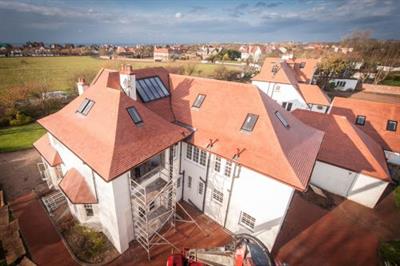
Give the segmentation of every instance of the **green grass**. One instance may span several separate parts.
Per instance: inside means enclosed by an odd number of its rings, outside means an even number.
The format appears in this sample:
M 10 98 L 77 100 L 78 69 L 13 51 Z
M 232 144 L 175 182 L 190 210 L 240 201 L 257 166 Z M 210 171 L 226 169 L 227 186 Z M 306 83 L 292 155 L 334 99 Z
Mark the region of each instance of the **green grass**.
M 104 60 L 86 56 L 72 56 L 68 57 L 30 57 L 8 58 L 0 58 L 0 93 L 9 87 L 16 86 L 25 82 L 47 82 L 51 90 L 67 90 L 75 86 L 75 79 L 80 75 L 88 76 L 93 78 L 98 71 L 102 67 L 117 69 L 123 61 L 116 61 Z M 190 64 L 186 61 L 166 62 L 150 62 L 126 61 L 135 68 L 146 68 L 156 66 L 173 67 Z M 220 65 L 206 64 L 196 63 L 196 67 L 193 75 L 207 77 L 211 77 L 214 72 Z M 240 67 L 234 66 L 226 66 L 227 69 L 239 71 Z
M 15 127 L 11 127 L 5 128 L 0 129 L 0 152 L 8 152 L 26 149 L 32 148 L 32 144 L 43 135 L 45 131 L 40 125 L 36 123 Z
M 400 86 L 400 80 L 385 80 L 380 83 L 383 85 L 396 86 Z

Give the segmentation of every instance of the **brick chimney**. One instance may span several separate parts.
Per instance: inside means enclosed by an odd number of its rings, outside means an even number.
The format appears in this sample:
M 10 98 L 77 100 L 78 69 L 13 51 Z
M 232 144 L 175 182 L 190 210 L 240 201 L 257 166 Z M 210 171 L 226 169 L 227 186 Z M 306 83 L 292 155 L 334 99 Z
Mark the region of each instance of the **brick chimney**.
M 83 78 L 79 78 L 77 84 L 78 94 L 80 95 L 86 90 L 87 86 L 85 83 L 85 79 Z
M 124 65 L 121 65 L 120 74 L 120 85 L 124 92 L 130 97 L 135 100 L 137 99 L 136 90 L 136 81 L 135 76 L 133 72 L 132 66 L 128 64 L 126 65 L 122 64 Z

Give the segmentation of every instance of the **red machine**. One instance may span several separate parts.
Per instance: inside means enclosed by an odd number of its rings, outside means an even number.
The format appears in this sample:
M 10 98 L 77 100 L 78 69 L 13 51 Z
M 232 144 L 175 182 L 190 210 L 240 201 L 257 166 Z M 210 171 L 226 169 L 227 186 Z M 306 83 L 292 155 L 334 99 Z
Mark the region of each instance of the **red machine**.
M 167 266 L 219 266 L 223 265 L 230 266 L 274 266 L 274 263 L 267 248 L 258 239 L 246 234 L 242 234 L 235 236 L 234 242 L 229 245 L 221 247 L 202 249 L 186 249 L 182 252 L 173 254 L 168 257 Z

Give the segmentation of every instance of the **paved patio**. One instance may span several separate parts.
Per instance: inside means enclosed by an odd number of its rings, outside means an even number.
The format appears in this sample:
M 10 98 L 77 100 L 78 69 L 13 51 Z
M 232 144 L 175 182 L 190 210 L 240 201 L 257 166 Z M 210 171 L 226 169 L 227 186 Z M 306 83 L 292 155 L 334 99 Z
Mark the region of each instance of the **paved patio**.
M 380 241 L 396 239 L 400 239 L 400 210 L 394 206 L 393 192 L 386 196 L 373 210 L 350 201 L 346 199 L 330 210 L 324 209 L 306 200 L 296 193 L 272 252 L 274 258 L 281 262 L 285 262 L 291 265 L 323 266 L 344 265 L 379 265 L 377 250 Z
M 163 236 L 180 249 L 187 248 L 196 248 L 217 247 L 227 245 L 231 240 L 231 236 L 222 227 L 187 203 L 181 201 L 181 203 L 189 213 L 198 223 L 202 229 L 206 231 L 207 235 L 204 235 L 201 230 L 193 224 L 177 222 L 176 226 L 176 231 L 170 230 Z M 172 250 L 171 246 L 167 245 L 157 246 L 151 249 L 152 260 L 148 262 L 147 255 L 144 249 L 135 242 L 134 242 L 130 248 L 109 265 L 133 265 L 137 266 L 148 265 L 166 265 L 167 257 L 171 254 Z M 178 209 L 178 213 L 183 216 L 183 214 Z
M 36 187 L 40 184 L 44 183 L 41 178 L 36 165 L 39 162 L 41 162 L 40 157 L 38 153 L 35 149 L 30 149 L 28 150 L 5 153 L 0 153 L 0 183 L 3 188 L 7 200 L 9 201 L 17 198 L 17 197 L 32 191 Z

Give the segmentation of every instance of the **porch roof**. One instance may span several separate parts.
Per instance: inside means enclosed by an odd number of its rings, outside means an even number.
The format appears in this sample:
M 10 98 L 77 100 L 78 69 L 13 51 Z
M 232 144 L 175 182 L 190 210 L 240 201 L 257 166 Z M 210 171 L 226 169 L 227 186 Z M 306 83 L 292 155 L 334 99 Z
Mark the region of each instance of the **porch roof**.
M 41 155 L 49 164 L 49 165 L 53 167 L 62 163 L 62 160 L 59 154 L 51 145 L 49 141 L 48 134 L 45 134 L 34 143 L 33 145 L 38 151 Z
M 97 203 L 96 197 L 94 196 L 85 179 L 75 168 L 71 168 L 66 174 L 60 183 L 59 186 L 64 193 L 73 204 L 88 204 Z

